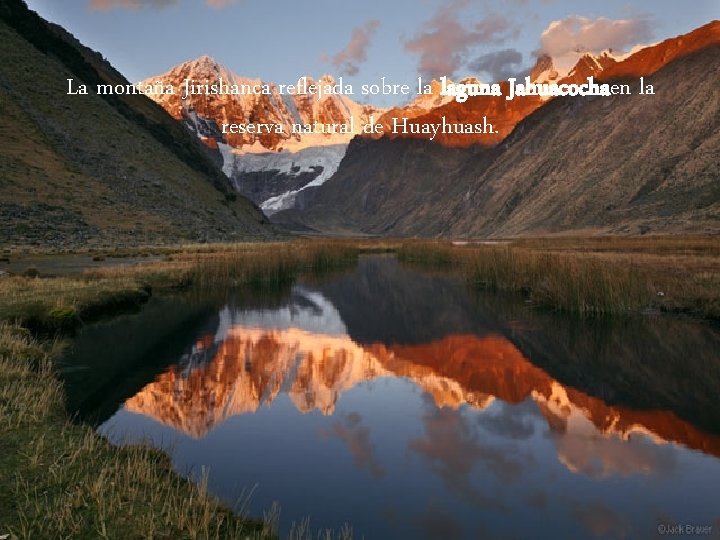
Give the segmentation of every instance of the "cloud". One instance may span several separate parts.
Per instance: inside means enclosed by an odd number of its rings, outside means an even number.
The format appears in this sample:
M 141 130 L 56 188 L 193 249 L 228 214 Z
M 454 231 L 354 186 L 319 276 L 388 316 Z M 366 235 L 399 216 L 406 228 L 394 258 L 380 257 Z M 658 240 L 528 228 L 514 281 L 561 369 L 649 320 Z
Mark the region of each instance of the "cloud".
M 535 432 L 535 423 L 537 418 L 540 414 L 537 408 L 532 401 L 526 400 L 518 404 L 511 404 L 499 401 L 496 406 L 492 411 L 487 411 L 478 417 L 477 422 L 483 429 L 492 434 L 510 440 L 526 440 L 533 436 Z
M 652 26 L 650 20 L 646 18 L 624 19 L 614 20 L 602 17 L 593 20 L 582 16 L 574 15 L 561 20 L 552 21 L 543 32 L 540 38 L 540 53 L 548 54 L 552 57 L 557 57 L 570 52 L 585 52 L 598 53 L 606 49 L 621 50 L 649 40 L 652 36 Z
M 444 75 L 453 76 L 456 71 L 464 62 L 470 48 L 479 44 L 501 43 L 518 32 L 517 26 L 508 19 L 501 15 L 490 13 L 469 29 L 458 20 L 458 12 L 468 4 L 468 0 L 456 0 L 441 7 L 432 18 L 426 21 L 418 34 L 404 43 L 405 50 L 419 55 L 418 73 L 428 78 L 437 78 Z
M 449 489 L 458 494 L 472 504 L 501 511 L 505 509 L 505 504 L 491 493 L 486 493 L 482 488 L 489 485 L 485 482 L 478 483 L 474 479 L 479 474 L 493 474 L 501 484 L 507 484 L 522 477 L 526 465 L 531 462 L 530 456 L 521 451 L 517 444 L 508 443 L 500 445 L 493 444 L 462 414 L 461 410 L 445 409 L 436 409 L 430 397 L 424 397 L 430 410 L 423 418 L 425 433 L 424 437 L 411 440 L 408 444 L 409 450 L 428 460 L 432 465 L 432 470 L 437 473 Z M 474 471 L 484 468 L 484 472 Z
M 370 44 L 372 37 L 380 26 L 380 21 L 375 19 L 367 21 L 364 25 L 353 28 L 349 42 L 343 50 L 330 59 L 331 63 L 345 74 L 350 75 L 354 75 L 358 73 L 359 69 L 359 65 L 367 60 L 367 49 Z M 323 55 L 322 60 L 327 60 L 327 56 Z
M 207 5 L 208 5 L 214 8 L 220 9 L 236 2 L 236 0 L 206 0 Z
M 177 0 L 90 0 L 89 5 L 91 9 L 102 11 L 108 11 L 117 8 L 133 9 L 152 8 L 160 9 L 177 3 Z
M 647 474 L 653 473 L 668 474 L 677 467 L 677 457 L 675 448 L 670 445 L 657 445 L 648 438 L 638 437 L 625 440 L 617 436 L 605 437 L 570 431 L 552 434 L 556 447 L 559 461 L 571 471 L 595 479 L 615 476 L 624 477 L 642 473 Z
M 516 75 L 523 71 L 522 64 L 523 57 L 521 53 L 515 49 L 510 48 L 481 55 L 474 60 L 468 63 L 468 68 L 475 73 L 481 73 L 489 75 L 482 78 L 492 81 L 500 81 Z
M 330 432 L 322 431 L 323 436 L 333 436 L 347 444 L 355 463 L 358 468 L 366 468 L 374 477 L 382 477 L 385 473 L 384 469 L 377 459 L 374 452 L 374 448 L 370 440 L 370 436 L 369 429 L 362 425 L 362 419 L 358 413 L 349 413 L 343 417 L 340 421 L 334 423 Z
M 138 10 L 147 8 L 156 9 L 160 9 L 177 4 L 179 0 L 89 0 L 89 5 L 90 9 L 101 11 L 107 11 L 118 8 Z M 206 0 L 206 4 L 211 7 L 220 9 L 235 2 L 237 0 Z

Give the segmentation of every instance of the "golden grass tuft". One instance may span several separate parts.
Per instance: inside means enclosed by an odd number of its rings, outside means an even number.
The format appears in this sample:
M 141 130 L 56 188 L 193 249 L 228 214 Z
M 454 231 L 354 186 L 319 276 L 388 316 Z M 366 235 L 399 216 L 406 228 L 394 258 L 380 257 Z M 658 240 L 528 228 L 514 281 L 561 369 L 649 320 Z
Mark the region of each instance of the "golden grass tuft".
M 179 478 L 172 472 L 169 460 L 163 453 L 141 446 L 115 448 L 95 433 L 90 426 L 72 424 L 65 415 L 63 387 L 51 371 L 52 342 L 41 343 L 32 338 L 26 330 L 6 323 L 0 323 L 0 435 L 2 447 L 0 466 L 4 479 L 0 502 L 0 534 L 10 534 L 15 538 L 269 538 L 272 532 L 262 523 L 237 519 L 208 494 L 203 484 L 197 485 Z
M 716 319 L 720 318 L 720 242 L 715 238 L 648 238 L 597 239 L 559 238 L 510 241 L 498 244 L 473 243 L 458 245 L 445 241 L 413 241 L 404 243 L 398 252 L 403 261 L 442 266 L 456 266 L 463 271 L 471 285 L 481 288 L 522 292 L 535 304 L 557 310 L 585 314 L 605 314 L 637 312 L 648 307 Z

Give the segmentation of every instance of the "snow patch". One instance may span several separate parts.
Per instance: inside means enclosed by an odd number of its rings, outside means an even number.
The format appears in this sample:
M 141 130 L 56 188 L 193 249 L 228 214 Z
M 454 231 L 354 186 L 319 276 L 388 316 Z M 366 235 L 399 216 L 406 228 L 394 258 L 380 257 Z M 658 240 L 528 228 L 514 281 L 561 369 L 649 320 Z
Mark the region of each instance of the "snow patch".
M 286 151 L 278 152 L 248 152 L 247 146 L 243 148 L 244 153 L 239 153 L 230 146 L 224 144 L 219 146 L 224 160 L 223 171 L 231 178 L 237 190 L 239 188 L 237 176 L 246 172 L 276 171 L 291 176 L 314 172 L 317 167 L 322 167 L 322 172 L 310 182 L 301 188 L 283 193 L 264 201 L 260 206 L 265 213 L 269 215 L 293 206 L 297 193 L 309 187 L 320 186 L 336 172 L 347 148 L 347 144 L 340 144 L 328 145 L 305 148 L 295 152 Z

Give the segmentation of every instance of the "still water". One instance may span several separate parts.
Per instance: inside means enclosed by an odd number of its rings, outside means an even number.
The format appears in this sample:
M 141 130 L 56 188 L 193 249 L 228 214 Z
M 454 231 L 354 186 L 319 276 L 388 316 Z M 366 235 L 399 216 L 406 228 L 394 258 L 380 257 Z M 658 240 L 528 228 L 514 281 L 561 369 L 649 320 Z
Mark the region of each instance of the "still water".
M 720 331 L 699 323 L 651 315 L 625 320 L 582 320 L 540 313 L 519 300 L 484 294 L 474 297 L 458 277 L 406 268 L 391 256 L 369 256 L 348 273 L 300 282 L 280 293 L 155 297 L 140 312 L 86 327 L 61 365 L 68 389 L 68 407 L 118 445 L 143 441 L 168 451 L 178 472 L 197 479 L 207 470 L 209 489 L 228 504 L 257 517 L 279 502 L 281 533 L 309 515 L 314 530 L 352 525 L 355 538 L 657 538 L 659 529 L 679 524 L 712 528 L 702 538 L 718 538 L 720 525 Z

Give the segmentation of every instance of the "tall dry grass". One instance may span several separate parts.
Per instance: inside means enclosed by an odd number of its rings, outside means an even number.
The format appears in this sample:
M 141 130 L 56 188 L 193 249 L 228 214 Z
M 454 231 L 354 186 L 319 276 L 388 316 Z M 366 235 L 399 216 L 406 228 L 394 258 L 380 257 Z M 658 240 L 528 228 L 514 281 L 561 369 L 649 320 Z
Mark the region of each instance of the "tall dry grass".
M 717 239 L 670 239 L 666 243 L 661 239 L 651 237 L 644 240 L 636 238 L 606 241 L 598 239 L 585 243 L 576 238 L 569 239 L 525 240 L 494 245 L 477 244 L 457 245 L 443 241 L 408 241 L 398 250 L 402 261 L 443 266 L 458 266 L 474 287 L 522 292 L 535 304 L 562 311 L 586 314 L 630 313 L 649 308 L 688 313 L 709 318 L 720 318 L 720 253 Z
M 198 286 L 222 284 L 247 285 L 257 287 L 273 287 L 286 285 L 294 281 L 303 272 L 317 274 L 352 265 L 356 262 L 360 250 L 344 241 L 306 241 L 266 244 L 257 244 L 251 247 L 245 246 L 229 247 L 220 251 L 197 251 L 176 255 L 176 261 L 188 263 L 191 269 L 191 281 Z
M 206 485 L 197 485 L 179 478 L 172 471 L 168 458 L 160 452 L 141 446 L 116 448 L 97 435 L 90 426 L 72 424 L 66 416 L 62 386 L 52 372 L 51 361 L 55 346 L 49 342 L 41 343 L 32 338 L 27 330 L 0 322 L 0 439 L 2 443 L 0 470 L 3 480 L 0 496 L 0 534 L 10 534 L 14 538 L 203 538 L 270 538 L 273 533 L 266 524 L 236 518 L 207 493 Z
M 50 333 L 70 331 L 83 322 L 109 312 L 136 307 L 147 299 L 152 289 L 196 287 L 200 288 L 237 287 L 273 288 L 289 286 L 301 273 L 320 274 L 353 265 L 365 247 L 345 241 L 298 241 L 292 242 L 259 244 L 255 243 L 214 246 L 197 246 L 173 252 L 166 260 L 125 267 L 111 267 L 88 270 L 82 275 L 50 278 L 15 276 L 0 279 L 0 320 L 12 321 L 38 332 Z

